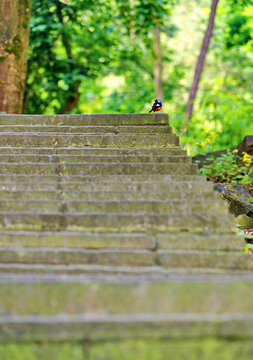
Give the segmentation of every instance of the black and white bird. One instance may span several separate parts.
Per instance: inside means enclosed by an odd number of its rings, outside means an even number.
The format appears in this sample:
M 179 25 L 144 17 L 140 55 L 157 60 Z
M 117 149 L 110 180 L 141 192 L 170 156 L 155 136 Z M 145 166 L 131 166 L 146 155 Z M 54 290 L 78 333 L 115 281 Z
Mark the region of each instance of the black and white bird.
M 148 112 L 151 113 L 152 111 L 155 112 L 160 111 L 162 108 L 162 101 L 160 99 L 156 99 L 154 102 L 154 103 L 151 110 Z

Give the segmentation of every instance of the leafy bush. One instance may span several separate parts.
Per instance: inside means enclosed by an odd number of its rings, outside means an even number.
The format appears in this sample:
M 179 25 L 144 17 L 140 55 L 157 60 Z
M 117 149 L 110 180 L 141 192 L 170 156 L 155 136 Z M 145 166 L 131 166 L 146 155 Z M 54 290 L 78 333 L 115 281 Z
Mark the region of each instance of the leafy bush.
M 244 152 L 242 157 L 238 156 L 238 149 L 228 152 L 215 159 L 211 157 L 207 159 L 210 163 L 203 166 L 199 171 L 200 174 L 207 176 L 208 179 L 217 182 L 239 183 L 248 184 L 253 184 L 253 157 L 245 152 Z

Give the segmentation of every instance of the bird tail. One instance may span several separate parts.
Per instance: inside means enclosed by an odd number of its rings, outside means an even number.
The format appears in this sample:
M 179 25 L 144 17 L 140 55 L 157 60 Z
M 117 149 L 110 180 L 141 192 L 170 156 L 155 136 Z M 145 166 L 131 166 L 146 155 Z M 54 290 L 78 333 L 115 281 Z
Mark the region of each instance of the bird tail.
M 148 112 L 151 113 L 153 109 L 152 109 Z

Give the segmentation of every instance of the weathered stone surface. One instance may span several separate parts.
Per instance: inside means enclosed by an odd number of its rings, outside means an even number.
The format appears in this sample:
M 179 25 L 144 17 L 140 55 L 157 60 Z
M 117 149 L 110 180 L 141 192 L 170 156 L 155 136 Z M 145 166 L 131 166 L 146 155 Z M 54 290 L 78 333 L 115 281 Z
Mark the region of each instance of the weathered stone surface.
M 151 134 L 172 133 L 172 128 L 166 125 L 146 126 L 101 126 L 70 126 L 62 125 L 54 126 L 22 125 L 11 125 L 7 126 L 3 125 L 0 125 L 0 129 L 1 133 L 15 132 L 16 133 L 20 132 L 25 133 L 38 133 L 48 132 L 58 134 L 64 133 L 87 134 L 102 134 L 107 133 L 111 134 L 138 133 Z
M 150 213 L 157 214 L 200 214 L 205 213 L 208 211 L 214 213 L 222 213 L 225 208 L 224 204 L 213 200 L 206 201 L 200 200 L 189 200 L 186 202 L 180 200 L 154 201 L 146 200 L 130 201 L 121 199 L 121 200 L 110 201 L 102 199 L 97 201 L 95 200 L 69 200 L 65 199 L 49 200 L 4 200 L 0 199 L 0 212 L 21 212 L 26 209 L 32 212 L 39 212 L 44 213 L 61 211 L 62 208 L 64 212 L 75 213 L 121 213 L 128 214 L 126 213 L 146 214 Z
M 119 339 L 138 337 L 149 338 L 215 337 L 220 336 L 238 338 L 246 336 L 253 339 L 252 291 L 252 267 L 250 259 L 243 251 L 243 241 L 236 234 L 232 216 L 228 215 L 226 204 L 203 177 L 197 175 L 197 167 L 180 147 L 178 137 L 172 134 L 166 114 L 138 114 L 110 115 L 64 115 L 58 116 L 0 115 L 0 341 L 44 342 Z
M 78 147 L 80 148 L 70 146 L 66 147 L 57 147 L 57 149 L 54 147 L 23 147 L 0 147 L 1 155 L 8 155 L 12 154 L 25 155 L 65 155 L 69 156 L 76 155 L 108 155 L 113 156 L 117 155 L 156 156 L 177 156 L 187 155 L 186 151 L 179 148 L 155 148 L 157 147 L 149 148 L 115 148 L 87 147 Z
M 100 232 L 117 231 L 134 232 L 154 229 L 161 232 L 180 231 L 188 231 L 199 232 L 211 230 L 221 233 L 230 233 L 231 229 L 231 220 L 228 216 L 223 218 L 222 213 L 218 214 L 207 213 L 198 213 L 186 215 L 177 214 L 137 213 L 93 213 L 49 212 L 45 213 L 41 212 L 36 213 L 27 211 L 28 212 L 0 212 L 0 229 L 11 230 L 33 230 L 37 231 L 46 230 L 52 231 L 57 230 L 80 231 L 88 231 L 90 230 Z
M 30 154 L 25 156 L 21 155 L 14 154 L 12 155 L 0 155 L 0 161 L 2 164 L 7 163 L 55 163 L 59 164 L 70 163 L 191 163 L 191 159 L 187 156 L 183 156 L 173 155 L 174 156 L 161 155 L 155 156 L 157 155 L 112 155 L 73 155 L 69 156 L 65 155 L 32 155 Z
M 223 234 L 213 234 L 209 232 L 196 233 L 192 233 L 182 232 L 184 233 L 159 234 L 158 233 L 156 237 L 159 249 L 189 250 L 205 250 L 236 251 L 241 251 L 242 249 L 241 243 L 238 239 L 237 233 Z
M 0 115 L 0 124 L 3 125 L 45 125 L 43 126 L 51 125 L 57 126 L 61 125 L 76 126 L 95 126 L 100 125 L 110 126 L 135 125 L 140 126 L 165 124 L 166 126 L 168 123 L 168 114 L 97 114 L 95 115 Z
M 182 267 L 197 268 L 204 267 L 211 268 L 243 270 L 248 269 L 252 269 L 252 262 L 250 258 L 245 259 L 245 254 L 237 252 L 222 252 L 191 250 L 193 251 L 182 251 L 177 250 L 173 251 L 162 250 L 158 252 L 159 254 L 158 261 L 162 266 L 167 267 Z
M 243 314 L 248 315 L 249 319 L 252 307 L 253 284 L 251 280 L 247 280 L 242 277 L 240 282 L 230 276 L 218 275 L 209 279 L 205 275 L 201 278 L 187 277 L 181 281 L 175 281 L 177 277 L 165 282 L 161 281 L 155 282 L 143 281 L 139 282 L 127 281 L 121 281 L 120 277 L 115 276 L 115 282 L 107 281 L 94 283 L 81 278 L 79 282 L 69 282 L 65 279 L 56 283 L 44 281 L 43 277 L 37 276 L 37 281 L 27 283 L 17 276 L 17 280 L 10 283 L 0 282 L 0 288 L 1 292 L 0 307 L 1 314 L 9 314 L 15 305 L 15 315 L 60 315 L 63 309 L 66 314 L 96 316 L 108 314 L 143 314 L 144 317 L 152 313 L 157 315 L 176 314 L 194 315 Z M 238 303 L 238 293 L 246 296 Z
M 226 321 L 243 319 L 248 321 L 248 327 L 252 320 L 251 312 L 252 304 L 251 300 L 253 288 L 251 281 L 242 279 L 240 281 L 228 277 L 218 276 L 209 280 L 204 278 L 194 280 L 190 278 L 181 281 L 171 280 L 164 282 L 151 282 L 145 281 L 139 282 L 123 281 L 116 277 L 114 282 L 108 282 L 76 281 L 46 282 L 38 277 L 36 281 L 26 283 L 21 281 L 0 284 L 1 295 L 0 304 L 1 315 L 1 322 L 8 324 L 16 323 L 25 324 L 31 323 L 35 324 L 42 323 L 39 319 L 45 317 L 46 323 L 56 324 L 58 321 L 63 324 L 69 320 L 69 329 L 65 328 L 69 337 L 73 339 L 71 333 L 75 328 L 74 324 L 78 322 L 83 327 L 96 322 L 100 323 L 101 336 L 108 339 L 105 329 L 107 324 L 116 322 L 120 325 L 132 323 L 132 326 L 136 325 L 138 318 L 143 321 L 141 330 L 145 332 L 152 323 L 157 322 L 157 329 L 159 334 L 159 324 L 165 332 L 164 336 L 172 336 L 168 332 L 170 323 L 173 319 L 184 325 L 191 319 L 196 325 L 200 321 L 213 324 L 220 318 L 222 324 L 226 327 Z M 251 336 L 250 326 L 242 334 L 239 326 L 239 334 Z M 236 334 L 235 327 L 228 326 L 226 331 Z M 2 338 L 7 336 L 2 326 L 0 333 Z M 238 294 L 244 294 L 244 298 L 238 303 Z M 15 308 L 15 317 L 8 316 Z M 115 337 L 120 338 L 120 333 L 113 332 Z M 26 334 L 32 336 L 31 327 Z M 92 332 L 87 332 L 87 337 L 91 336 Z M 192 337 L 199 336 L 193 333 Z M 183 332 L 179 331 L 179 337 Z
M 57 231 L 53 232 L 47 231 L 0 231 L 0 247 L 27 247 L 32 248 L 47 247 L 55 248 L 59 247 L 66 248 L 106 249 L 142 249 L 155 250 L 159 249 L 182 250 L 206 250 L 229 251 L 240 251 L 242 247 L 237 235 L 232 232 L 228 234 L 217 234 L 208 232 L 196 233 L 179 232 L 155 234 L 137 233 L 107 233 L 77 232 Z
M 242 229 L 252 229 L 253 227 L 253 217 L 250 217 L 244 214 L 242 214 L 237 217 L 236 216 L 236 221 L 238 225 L 239 228 Z
M 189 175 L 198 173 L 196 165 L 190 163 L 186 164 L 178 163 L 179 164 L 171 163 L 121 163 L 117 164 L 113 163 L 93 162 L 95 163 L 69 163 L 61 164 L 39 163 L 17 163 L 19 164 L 11 163 L 1 163 L 1 170 L 3 174 L 45 174 L 52 175 L 50 174 L 65 175 L 84 175 L 101 174 L 101 173 L 110 175 L 117 174 L 121 175 L 142 174 L 168 174 L 172 173 L 177 174 L 184 174 Z
M 192 198 L 195 198 L 199 192 L 206 192 L 211 191 L 211 187 L 209 185 L 202 182 L 195 182 L 185 181 L 169 184 L 157 182 L 145 182 L 138 181 L 120 182 L 120 178 L 118 181 L 107 181 L 97 182 L 85 181 L 85 176 L 83 181 L 65 181 L 67 182 L 61 181 L 57 182 L 57 178 L 52 181 L 46 181 L 36 182 L 36 178 L 34 178 L 24 182 L 0 182 L 0 190 L 8 197 L 8 193 L 16 191 L 21 194 L 24 191 L 39 192 L 43 191 L 64 192 L 64 193 L 76 191 L 91 193 L 101 192 L 105 193 L 112 192 L 117 192 L 148 193 L 151 198 L 153 194 L 157 193 L 166 197 L 170 196 L 175 199 L 174 194 L 185 191 L 192 194 Z M 218 194 L 213 196 L 218 198 Z M 191 197 L 186 195 L 186 199 Z M 44 177 L 46 178 L 41 180 L 45 180 L 49 177 Z M 20 175 L 14 174 L 18 177 Z
M 137 175 L 103 175 L 99 174 L 85 175 L 76 175 L 68 176 L 70 175 L 53 174 L 49 175 L 39 174 L 41 175 L 33 174 L 0 174 L 0 184 L 10 183 L 10 182 L 18 184 L 23 183 L 45 183 L 52 182 L 65 184 L 78 183 L 87 183 L 91 185 L 95 183 L 102 184 L 106 183 L 108 184 L 117 183 L 121 183 L 125 184 L 127 183 L 150 184 L 161 184 L 161 186 L 173 186 L 179 184 L 184 186 L 185 185 L 189 187 L 198 184 L 198 185 L 203 184 L 207 187 L 212 188 L 212 184 L 209 182 L 207 182 L 205 177 L 197 175 L 185 175 L 187 174 L 175 175 L 169 174 L 163 175 L 159 174 Z
M 62 184 L 61 189 L 57 189 L 57 184 L 49 190 L 43 188 L 43 184 L 35 185 L 37 190 L 33 190 L 32 184 L 25 187 L 22 183 L 20 187 L 24 189 L 19 190 L 20 186 L 13 186 L 9 185 L 7 191 L 1 189 L 1 184 L 0 187 L 0 201 L 9 199 L 25 200 L 29 199 L 36 200 L 71 200 L 94 201 L 131 201 L 135 200 L 142 201 L 154 201 L 163 199 L 163 201 L 176 200 L 178 201 L 199 200 L 199 192 L 193 190 L 193 189 L 184 191 L 186 192 L 174 191 L 169 186 L 167 190 L 165 187 L 157 190 L 155 187 L 149 189 L 145 188 L 138 189 L 138 185 L 129 189 L 123 190 L 123 186 L 118 190 L 113 191 L 110 189 L 100 189 L 98 186 L 98 190 L 94 189 L 95 190 L 90 189 L 86 191 L 81 189 L 73 190 L 69 189 L 67 185 L 63 186 Z M 216 197 L 210 189 L 203 186 L 203 194 L 206 200 L 217 200 L 218 196 Z M 195 189 L 199 191 L 201 187 L 199 187 Z M 183 186 L 181 190 L 184 190 Z
M 223 198 L 227 200 L 229 205 L 229 209 L 231 213 L 235 215 L 236 217 L 242 214 L 244 214 L 250 217 L 253 217 L 253 201 L 252 203 L 248 201 L 251 197 L 250 193 L 248 191 L 247 187 L 243 184 L 238 183 L 232 184 L 223 183 L 221 184 L 215 184 L 214 189 L 218 191 L 222 194 Z
M 148 314 L 147 316 L 113 315 L 108 316 L 104 315 L 88 317 L 83 316 L 81 314 L 74 316 L 35 316 L 7 318 L 3 317 L 0 318 L 1 325 L 0 341 L 7 342 L 15 340 L 19 342 L 51 343 L 53 338 L 55 342 L 82 342 L 86 340 L 104 342 L 109 340 L 114 341 L 117 339 L 179 339 L 185 338 L 200 339 L 206 339 L 212 337 L 222 339 L 235 339 L 252 338 L 253 330 L 253 325 L 252 318 L 243 314 L 235 315 L 228 315 L 204 316 L 179 314 L 173 315 L 163 315 L 161 316 Z
M 176 135 L 168 134 L 145 134 L 141 136 L 138 134 L 120 134 L 116 135 L 112 134 L 95 135 L 95 134 L 90 135 L 82 134 L 55 134 L 43 132 L 44 133 L 2 133 L 5 135 L 0 138 L 0 146 L 19 146 L 26 147 L 41 146 L 60 147 L 67 146 L 78 147 L 82 146 L 97 147 L 137 147 L 171 148 L 175 148 L 179 146 L 179 139 Z
M 54 249 L 32 248 L 33 249 L 28 248 L 24 249 L 18 248 L 14 249 L 10 248 L 3 251 L 0 250 L 0 259 L 1 263 L 15 263 L 34 264 L 38 263 L 49 264 L 91 264 L 96 265 L 127 266 L 150 266 L 155 265 L 156 256 L 155 252 L 146 250 L 118 250 L 112 249 L 109 251 L 105 250 L 69 249 L 68 250 L 61 248 Z
M 157 246 L 155 237 L 144 233 L 96 233 L 88 232 L 84 233 L 80 232 L 72 232 L 60 231 L 52 232 L 14 231 L 15 232 L 7 231 L 0 231 L 0 247 L 16 247 L 41 248 L 45 247 L 50 248 L 56 248 L 60 247 L 64 248 L 105 249 L 140 249 L 155 250 Z
M 135 249 L 131 250 L 123 249 L 98 250 L 82 249 L 69 249 L 59 248 L 55 249 L 35 248 L 8 248 L 0 251 L 0 260 L 2 264 L 7 263 L 38 264 L 36 263 L 51 264 L 62 264 L 66 265 L 71 264 L 95 265 L 126 266 L 154 266 L 158 264 L 166 268 L 175 268 L 179 267 L 190 268 L 205 268 L 239 270 L 251 270 L 252 264 L 250 257 L 245 262 L 245 254 L 232 252 L 217 252 L 201 251 L 197 250 L 193 251 L 171 250 L 159 250 L 158 253 L 144 249 Z
M 241 281 L 243 278 L 248 280 L 251 276 L 251 270 L 220 269 L 216 268 L 211 269 L 206 267 L 192 268 L 183 268 L 179 267 L 173 268 L 165 268 L 160 265 L 146 266 L 118 266 L 91 264 L 47 264 L 39 263 L 33 264 L 13 263 L 0 264 L 1 276 L 2 281 L 7 282 L 14 280 L 16 278 L 23 281 L 37 282 L 39 278 L 42 282 L 62 282 L 63 278 L 70 282 L 99 282 L 108 281 L 115 282 L 117 278 L 124 282 L 137 282 L 156 281 L 160 282 L 173 281 L 178 281 L 186 279 L 190 276 L 191 280 L 198 281 L 204 281 L 208 279 L 214 279 L 218 276 L 222 275 L 229 279 L 232 276 L 234 280 Z

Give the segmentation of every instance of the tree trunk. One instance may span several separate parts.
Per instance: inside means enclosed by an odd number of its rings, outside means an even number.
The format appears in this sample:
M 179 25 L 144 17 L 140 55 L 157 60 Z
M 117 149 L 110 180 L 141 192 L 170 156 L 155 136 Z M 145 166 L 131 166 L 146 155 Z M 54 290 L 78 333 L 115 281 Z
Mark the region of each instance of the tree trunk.
M 163 100 L 163 96 L 162 79 L 162 58 L 161 54 L 160 35 L 160 31 L 158 23 L 155 29 L 154 44 L 154 60 L 155 58 L 154 65 L 154 75 L 155 95 L 157 99 Z
M 64 106 L 58 113 L 59 114 L 64 114 L 72 111 L 78 104 L 80 98 L 79 87 L 81 83 L 81 80 L 78 80 L 73 84 L 72 89 L 72 94 L 68 97 Z
M 209 45 L 213 29 L 215 16 L 218 3 L 218 0 L 212 0 L 212 5 L 208 25 L 203 41 L 200 53 L 198 59 L 195 71 L 194 77 L 191 88 L 188 101 L 187 103 L 185 113 L 186 111 L 187 120 L 185 126 L 186 127 L 187 127 L 191 119 L 193 111 L 194 101 L 196 96 L 201 75 L 206 55 Z
M 133 20 L 131 20 L 129 25 L 130 27 L 130 38 L 133 42 L 135 39 L 135 35 L 134 28 L 135 24 Z M 134 19 L 135 17 L 135 13 L 134 8 L 135 4 L 135 0 L 130 0 L 130 6 L 131 12 L 130 12 L 133 17 Z
M 64 105 L 59 111 L 58 114 L 64 114 L 68 112 L 71 112 L 78 104 L 80 97 L 79 89 L 81 82 L 80 80 L 76 80 L 71 83 L 69 89 L 70 95 L 68 96 Z M 75 68 L 73 53 L 72 52 L 70 40 L 67 34 L 63 28 L 62 34 L 61 32 L 62 38 L 62 43 L 65 49 L 71 71 L 73 71 Z M 63 5 L 59 0 L 56 5 L 57 11 L 57 15 L 60 23 L 65 27 L 64 17 L 62 12 L 63 10 Z
M 13 113 L 22 113 L 22 107 L 25 85 L 27 58 L 27 54 L 30 30 L 29 28 L 31 4 L 31 0 L 1 0 L 0 5 L 0 112 Z

